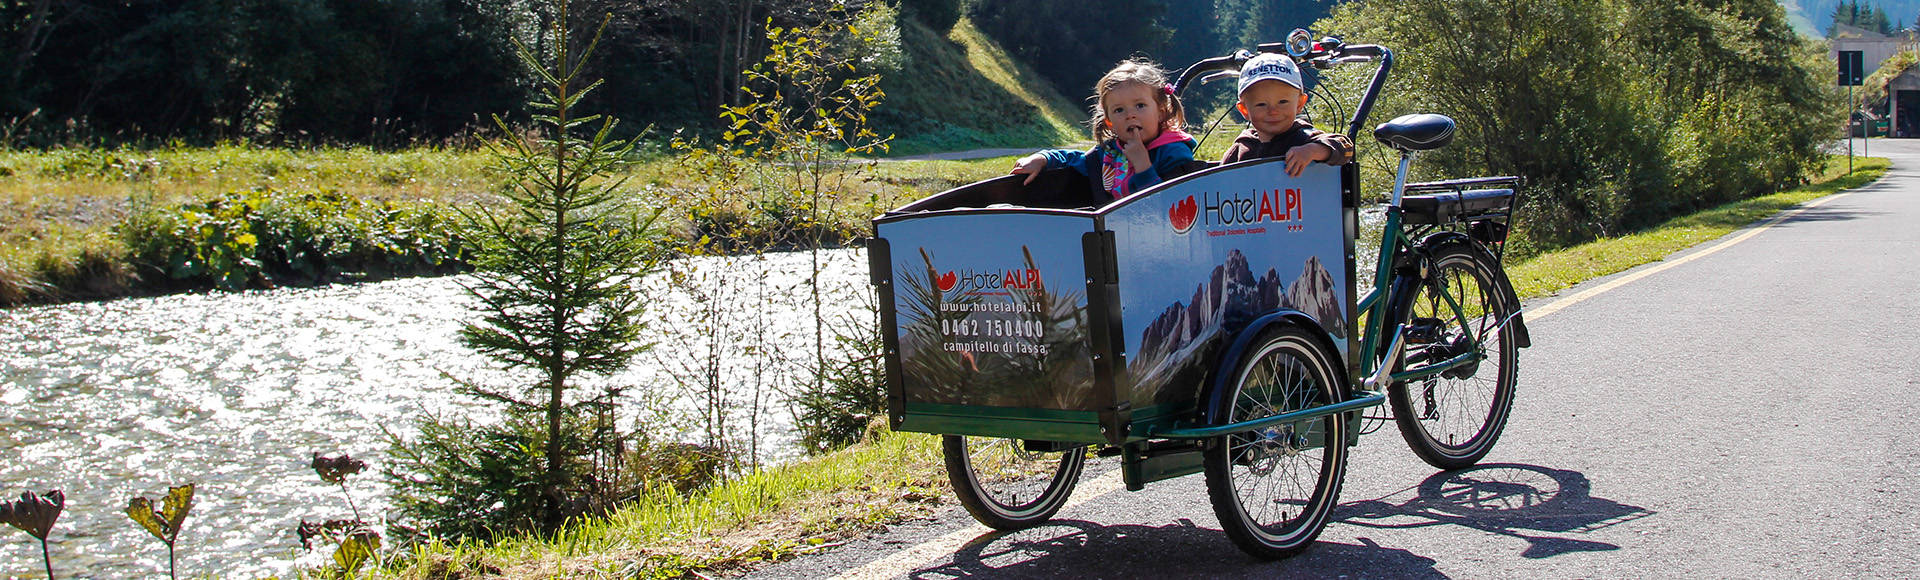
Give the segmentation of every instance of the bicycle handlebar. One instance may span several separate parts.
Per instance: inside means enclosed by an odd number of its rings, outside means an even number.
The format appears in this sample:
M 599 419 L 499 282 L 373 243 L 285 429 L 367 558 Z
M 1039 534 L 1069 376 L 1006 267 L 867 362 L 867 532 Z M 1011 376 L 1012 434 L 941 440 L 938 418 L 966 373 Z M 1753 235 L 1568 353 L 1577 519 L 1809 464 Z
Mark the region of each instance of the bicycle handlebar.
M 1326 38 L 1311 45 L 1311 50 L 1299 58 L 1301 64 L 1324 70 L 1343 64 L 1357 62 L 1378 61 L 1379 65 L 1349 124 L 1347 135 L 1357 135 L 1363 129 L 1374 102 L 1383 88 L 1394 59 L 1392 51 L 1383 46 L 1367 44 L 1346 44 L 1335 38 Z M 1231 55 L 1203 59 L 1186 68 L 1172 86 L 1176 93 L 1186 90 L 1196 78 L 1204 82 L 1214 77 L 1207 74 L 1218 71 L 1231 71 L 1235 73 L 1254 55 L 1246 50 L 1240 50 Z M 1264 43 L 1257 46 L 1259 52 L 1267 53 L 1290 54 L 1286 42 L 1276 43 Z
M 1231 55 L 1210 58 L 1201 60 L 1186 68 L 1178 78 L 1173 85 L 1175 92 L 1180 92 L 1189 86 L 1194 79 L 1208 73 L 1219 71 L 1230 71 L 1236 74 L 1246 60 L 1252 58 L 1251 54 L 1244 50 L 1240 50 Z

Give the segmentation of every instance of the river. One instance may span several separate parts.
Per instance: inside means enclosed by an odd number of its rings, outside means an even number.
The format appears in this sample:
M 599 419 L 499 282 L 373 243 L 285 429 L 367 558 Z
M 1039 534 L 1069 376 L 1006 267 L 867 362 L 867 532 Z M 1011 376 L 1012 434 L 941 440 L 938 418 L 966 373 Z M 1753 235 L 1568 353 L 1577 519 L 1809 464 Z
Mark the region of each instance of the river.
M 51 537 L 54 571 L 61 577 L 130 578 L 166 573 L 166 549 L 124 515 L 131 497 L 161 498 L 172 484 L 197 483 L 196 501 L 177 543 L 182 576 L 253 577 L 281 574 L 326 554 L 303 554 L 294 530 L 300 521 L 352 517 L 340 488 L 325 484 L 307 466 L 311 452 L 349 452 L 380 468 L 388 445 L 382 427 L 408 436 L 425 413 L 487 418 L 492 408 L 456 392 L 454 378 L 504 386 L 513 378 L 457 343 L 457 330 L 472 316 L 460 276 L 299 289 L 182 295 L 0 310 L 0 493 L 9 501 L 24 491 L 64 490 L 68 504 Z M 813 352 L 808 253 L 689 259 L 673 263 L 680 276 L 658 275 L 648 281 L 654 349 L 637 357 L 629 371 L 593 384 L 629 386 L 629 421 L 648 424 L 669 437 L 699 438 L 697 378 L 711 372 L 732 389 L 724 395 L 736 438 L 758 442 L 763 461 L 779 461 L 796 455 L 785 400 Z M 867 289 L 864 252 L 857 250 L 823 251 L 822 289 L 828 315 L 857 325 Z M 37 576 L 42 573 L 38 544 L 30 536 L 7 527 L 0 535 L 0 575 Z M 348 492 L 369 517 L 386 512 L 386 485 L 376 472 L 350 477 Z M 770 356 L 739 356 L 756 343 Z

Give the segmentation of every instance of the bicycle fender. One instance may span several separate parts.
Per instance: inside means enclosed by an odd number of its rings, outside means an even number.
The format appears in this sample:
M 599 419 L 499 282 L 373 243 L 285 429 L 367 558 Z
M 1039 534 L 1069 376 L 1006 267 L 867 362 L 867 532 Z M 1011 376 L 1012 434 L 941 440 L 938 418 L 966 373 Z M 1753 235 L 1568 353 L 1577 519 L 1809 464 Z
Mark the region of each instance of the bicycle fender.
M 1530 348 L 1530 337 L 1524 321 L 1524 315 L 1521 311 L 1521 303 L 1503 267 L 1496 267 L 1493 272 L 1496 285 L 1502 299 L 1515 306 L 1515 313 L 1509 327 L 1513 332 L 1512 337 L 1517 348 Z M 1492 260 L 1481 245 L 1465 233 L 1457 232 L 1437 232 L 1422 239 L 1417 245 L 1420 249 L 1432 248 L 1450 242 L 1458 242 L 1464 244 L 1488 258 L 1490 263 L 1501 264 L 1496 260 Z
M 1206 405 L 1202 407 L 1205 420 L 1212 424 L 1215 415 L 1221 407 L 1219 399 L 1224 391 L 1229 387 L 1240 360 L 1253 343 L 1267 328 L 1276 324 L 1291 324 L 1304 329 L 1334 356 L 1339 366 L 1346 363 L 1337 359 L 1345 354 L 1337 348 L 1331 336 L 1313 316 L 1297 310 L 1284 309 L 1271 312 L 1257 318 L 1251 322 L 1235 336 L 1232 343 L 1224 352 L 1215 367 L 1216 371 L 1209 380 Z M 1336 379 L 1346 381 L 1345 374 L 1336 372 Z

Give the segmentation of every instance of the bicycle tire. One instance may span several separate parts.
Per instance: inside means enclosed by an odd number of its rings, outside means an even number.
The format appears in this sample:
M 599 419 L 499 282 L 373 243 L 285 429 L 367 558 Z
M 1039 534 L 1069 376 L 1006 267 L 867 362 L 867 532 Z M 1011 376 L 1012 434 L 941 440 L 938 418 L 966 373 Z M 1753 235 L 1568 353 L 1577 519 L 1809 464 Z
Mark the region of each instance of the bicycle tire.
M 943 454 L 950 481 L 957 497 L 970 514 L 983 525 L 1000 530 L 1022 529 L 1046 522 L 1063 507 L 1075 486 L 1085 462 L 1085 446 L 1054 452 L 1028 452 L 1018 440 L 946 435 L 943 439 Z
M 1220 436 L 1209 445 L 1203 461 L 1210 501 L 1224 532 L 1244 552 L 1264 559 L 1281 559 L 1308 549 L 1329 522 L 1332 509 L 1336 506 L 1348 455 L 1346 424 L 1341 413 L 1303 422 Z M 1234 423 L 1342 401 L 1346 391 L 1335 359 L 1323 344 L 1298 327 L 1283 324 L 1266 331 L 1236 366 L 1232 383 L 1208 401 L 1213 424 Z
M 1515 391 L 1517 348 L 1507 321 L 1519 307 L 1506 298 L 1496 260 L 1471 243 L 1457 238 L 1442 241 L 1422 250 L 1430 259 L 1425 279 L 1407 272 L 1396 281 L 1392 321 L 1428 328 L 1427 337 L 1409 337 L 1407 349 L 1395 364 L 1396 371 L 1411 367 L 1410 362 L 1439 362 L 1479 348 L 1486 359 L 1436 375 L 1393 383 L 1387 393 L 1395 421 L 1408 445 L 1423 461 L 1439 469 L 1452 470 L 1472 466 L 1484 458 L 1498 441 L 1511 410 Z M 1456 314 L 1437 289 L 1443 287 L 1460 302 L 1461 312 Z M 1469 343 L 1461 328 L 1470 328 L 1478 343 Z

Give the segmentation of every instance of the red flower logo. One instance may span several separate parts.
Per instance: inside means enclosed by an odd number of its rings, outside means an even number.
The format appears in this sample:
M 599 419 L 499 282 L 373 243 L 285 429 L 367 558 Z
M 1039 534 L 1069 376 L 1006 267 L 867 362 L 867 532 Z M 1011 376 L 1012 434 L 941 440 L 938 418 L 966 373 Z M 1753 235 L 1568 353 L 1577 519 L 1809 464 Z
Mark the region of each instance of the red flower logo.
M 1175 204 L 1169 209 L 1169 219 L 1176 233 L 1181 234 L 1187 233 L 1195 222 L 1198 214 L 1196 201 L 1191 195 Z
M 936 283 L 939 289 L 943 292 L 951 291 L 957 285 L 957 278 L 953 271 L 949 271 L 937 279 Z

